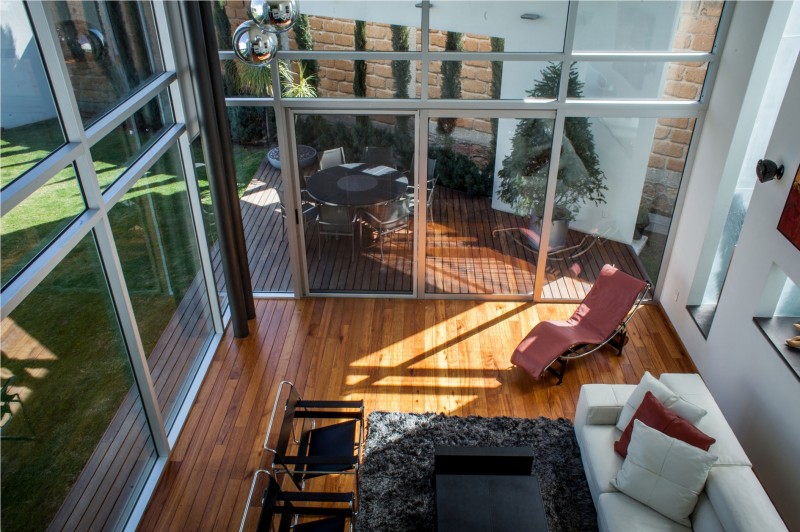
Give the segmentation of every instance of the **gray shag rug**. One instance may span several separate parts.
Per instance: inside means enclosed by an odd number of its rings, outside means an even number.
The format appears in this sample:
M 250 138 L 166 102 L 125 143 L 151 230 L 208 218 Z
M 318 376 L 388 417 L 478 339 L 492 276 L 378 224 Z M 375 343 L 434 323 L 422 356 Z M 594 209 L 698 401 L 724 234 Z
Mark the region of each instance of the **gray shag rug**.
M 531 446 L 534 452 L 533 473 L 539 481 L 550 532 L 597 530 L 596 514 L 582 465 L 572 423 L 567 419 L 492 417 L 450 417 L 439 414 L 419 414 L 375 412 L 369 415 L 359 493 L 359 514 L 356 520 L 356 531 L 435 531 L 434 458 L 434 444 L 465 446 Z

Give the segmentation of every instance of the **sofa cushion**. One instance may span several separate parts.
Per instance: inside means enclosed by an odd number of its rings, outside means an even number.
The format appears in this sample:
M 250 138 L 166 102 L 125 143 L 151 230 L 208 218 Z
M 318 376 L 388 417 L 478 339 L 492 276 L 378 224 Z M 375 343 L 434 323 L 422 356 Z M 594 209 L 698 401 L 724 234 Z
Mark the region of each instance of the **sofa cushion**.
M 595 502 L 601 493 L 616 491 L 611 482 L 615 477 L 623 464 L 623 459 L 613 451 L 613 443 L 618 437 L 619 433 L 613 425 L 586 425 L 582 432 L 582 436 L 580 440 L 581 454 L 585 469 L 588 483 Z
M 617 489 L 679 523 L 688 526 L 692 525 L 688 517 L 696 506 L 698 496 L 705 484 L 708 473 L 716 459 L 713 455 L 686 443 L 666 435 L 644 424 L 640 420 L 635 420 L 628 455 L 615 479 L 612 483 Z
M 709 437 L 696 428 L 690 423 L 682 418 L 678 414 L 664 406 L 652 393 L 648 391 L 630 423 L 623 432 L 620 438 L 614 445 L 615 451 L 622 456 L 626 457 L 634 423 L 637 419 L 646 425 L 672 437 L 704 450 L 708 451 L 710 445 L 715 442 L 714 438 Z
M 692 528 L 697 531 L 708 532 L 725 532 L 725 531 L 716 513 L 712 504 L 704 491 L 699 495 L 696 507 L 690 518 L 692 523 Z
M 706 485 L 706 492 L 726 532 L 743 532 L 757 530 L 776 532 L 788 530 L 750 467 L 738 466 L 715 466 L 710 471 Z
M 692 530 L 664 516 L 641 503 L 619 492 L 601 494 L 598 501 L 597 509 L 599 530 L 606 532 L 631 530 L 629 531 L 652 531 L 687 532 Z
M 715 443 L 709 448 L 709 452 L 718 457 L 717 465 L 741 465 L 748 466 L 752 465 L 744 450 L 728 424 L 719 407 L 700 376 L 696 374 L 662 374 L 660 380 L 676 393 L 709 412 L 695 426 L 704 433 L 716 439 Z
M 581 388 L 575 415 L 575 433 L 579 437 L 584 425 L 615 425 L 623 406 L 634 389 L 635 385 L 584 384 Z
M 631 394 L 623 408 L 616 425 L 620 431 L 624 431 L 630 422 L 643 399 L 645 394 L 649 391 L 666 406 L 691 423 L 696 425 L 699 420 L 706 414 L 706 410 L 695 405 L 681 397 L 666 385 L 653 377 L 649 372 L 645 371 L 640 382 Z

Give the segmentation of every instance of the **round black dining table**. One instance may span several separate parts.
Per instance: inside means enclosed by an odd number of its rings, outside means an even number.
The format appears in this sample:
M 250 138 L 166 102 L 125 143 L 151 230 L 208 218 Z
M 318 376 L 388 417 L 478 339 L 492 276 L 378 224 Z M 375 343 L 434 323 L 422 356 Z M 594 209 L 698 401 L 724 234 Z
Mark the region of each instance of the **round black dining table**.
M 407 192 L 408 179 L 396 170 L 385 166 L 361 163 L 350 163 L 332 167 L 316 172 L 307 178 L 306 189 L 309 195 L 314 199 L 322 203 L 333 205 L 357 207 L 364 207 L 384 203 L 398 198 Z

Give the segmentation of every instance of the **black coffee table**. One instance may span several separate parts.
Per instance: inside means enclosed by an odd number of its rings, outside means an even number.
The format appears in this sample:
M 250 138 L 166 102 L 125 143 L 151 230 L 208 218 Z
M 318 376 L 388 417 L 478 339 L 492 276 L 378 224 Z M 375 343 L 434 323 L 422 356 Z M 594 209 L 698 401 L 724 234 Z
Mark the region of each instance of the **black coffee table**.
M 503 530 L 524 531 L 548 531 L 547 522 L 538 481 L 531 473 L 532 453 L 530 449 L 518 448 L 465 448 L 436 446 L 437 472 L 435 477 L 436 493 L 437 531 L 444 532 L 499 531 Z M 494 470 L 504 474 L 483 474 Z

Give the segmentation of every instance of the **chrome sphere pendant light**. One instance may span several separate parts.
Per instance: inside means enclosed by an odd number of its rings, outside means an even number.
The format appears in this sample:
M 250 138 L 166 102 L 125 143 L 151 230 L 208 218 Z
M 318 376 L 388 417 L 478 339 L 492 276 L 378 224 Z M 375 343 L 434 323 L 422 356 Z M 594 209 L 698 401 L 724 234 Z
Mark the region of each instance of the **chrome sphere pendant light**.
M 250 0 L 248 11 L 252 19 L 241 24 L 235 31 L 233 35 L 233 44 L 236 57 L 243 63 L 254 66 L 265 66 L 276 56 L 278 49 L 278 41 L 277 34 L 289 31 L 295 24 L 299 16 L 296 0 Z
M 246 21 L 237 28 L 234 33 L 233 38 L 234 53 L 239 60 L 246 64 L 254 66 L 265 66 L 275 56 L 278 46 L 277 38 L 274 34 L 267 31 L 252 21 Z
M 295 0 L 251 0 L 249 7 L 249 12 L 252 19 L 266 30 L 273 33 L 278 33 L 290 30 L 294 25 L 299 15 L 297 5 Z

